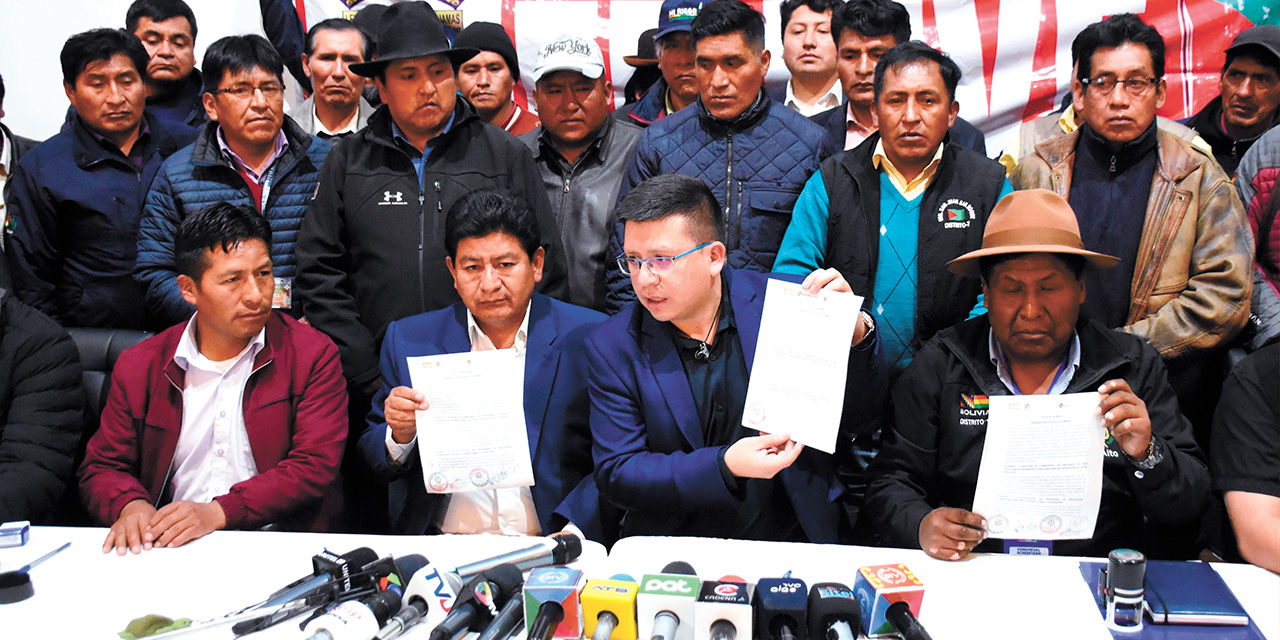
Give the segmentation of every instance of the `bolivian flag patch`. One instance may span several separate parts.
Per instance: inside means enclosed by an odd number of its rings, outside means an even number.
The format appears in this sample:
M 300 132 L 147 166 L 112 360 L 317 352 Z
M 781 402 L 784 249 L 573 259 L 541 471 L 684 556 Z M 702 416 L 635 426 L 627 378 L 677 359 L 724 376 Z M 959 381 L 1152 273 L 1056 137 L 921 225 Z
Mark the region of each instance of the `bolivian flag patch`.
M 961 394 L 962 404 L 963 408 L 972 409 L 985 410 L 989 408 L 989 400 L 987 395 L 973 395 Z

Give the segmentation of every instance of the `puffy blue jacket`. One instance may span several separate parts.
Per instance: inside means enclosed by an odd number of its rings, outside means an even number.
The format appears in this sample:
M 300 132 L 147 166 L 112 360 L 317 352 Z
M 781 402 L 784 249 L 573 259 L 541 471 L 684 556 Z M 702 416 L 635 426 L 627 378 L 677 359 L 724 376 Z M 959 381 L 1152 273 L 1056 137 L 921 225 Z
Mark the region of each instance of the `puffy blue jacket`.
M 731 267 L 764 272 L 770 272 L 796 201 L 807 179 L 834 150 L 826 148 L 822 127 L 771 99 L 762 91 L 754 104 L 731 122 L 712 117 L 701 101 L 653 123 L 640 138 L 620 190 L 619 200 L 647 178 L 661 174 L 678 173 L 701 178 L 716 196 L 724 214 L 723 241 L 728 249 L 728 263 Z M 615 268 L 607 270 L 609 290 L 606 305 L 609 312 L 616 312 L 627 301 L 635 298 L 628 277 Z M 623 253 L 623 225 L 617 224 L 606 255 L 615 256 Z
M 158 327 L 146 313 L 142 288 L 130 277 L 135 265 L 139 224 L 144 198 L 164 159 L 192 140 L 147 112 L 144 117 L 149 133 L 133 145 L 143 160 L 141 168 L 99 140 L 74 112 L 59 133 L 26 154 L 6 184 L 6 202 L 9 208 L 6 249 L 16 297 L 56 319 L 62 326 L 146 329 Z
M 183 298 L 177 284 L 174 262 L 174 243 L 177 227 L 186 217 L 220 201 L 255 207 L 249 188 L 231 162 L 222 155 L 216 137 L 217 123 L 204 124 L 195 142 L 172 155 L 161 167 L 146 198 L 138 241 L 138 255 L 134 278 L 145 287 L 147 308 L 169 326 L 184 321 L 195 311 Z M 304 214 L 317 186 L 319 171 L 331 147 L 330 142 L 308 135 L 287 116 L 282 126 L 289 146 L 276 162 L 268 194 L 265 212 L 272 231 L 271 257 L 275 276 L 292 278 L 296 271 L 295 245 Z M 300 309 L 295 293 L 293 309 Z

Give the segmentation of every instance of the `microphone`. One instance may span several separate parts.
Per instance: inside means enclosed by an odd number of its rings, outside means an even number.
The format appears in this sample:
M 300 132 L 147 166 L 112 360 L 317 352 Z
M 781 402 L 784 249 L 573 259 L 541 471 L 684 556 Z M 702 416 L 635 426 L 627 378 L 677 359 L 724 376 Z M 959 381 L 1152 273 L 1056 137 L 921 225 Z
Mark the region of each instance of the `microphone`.
M 636 615 L 636 603 L 639 586 L 629 575 L 619 574 L 607 580 L 598 579 L 588 580 L 581 594 L 581 599 L 584 621 L 584 635 L 590 636 L 592 640 L 637 640 Z
M 862 567 L 858 571 L 854 587 L 855 596 L 861 606 L 862 616 L 862 630 L 869 636 L 890 635 L 896 630 L 885 616 L 890 605 L 897 602 L 905 602 L 912 614 L 918 614 L 924 594 L 924 586 L 905 564 L 899 564 Z
M 313 568 L 312 575 L 302 577 L 272 594 L 262 603 L 254 608 L 263 608 L 279 606 L 308 596 L 336 581 L 339 592 L 350 590 L 357 583 L 370 584 L 371 580 L 361 574 L 364 567 L 378 560 L 378 554 L 368 547 L 360 547 L 339 556 L 326 549 L 312 558 Z
M 491 624 L 480 633 L 478 640 L 505 640 L 509 637 L 520 627 L 524 625 L 524 606 L 521 600 L 517 598 L 511 598 L 502 608 Z
M 476 631 L 486 626 L 514 594 L 518 592 L 523 581 L 520 570 L 511 564 L 499 564 L 474 577 L 466 583 L 456 599 L 450 612 L 431 632 L 428 640 L 450 640 L 464 631 Z
M 807 631 L 808 589 L 803 580 L 788 578 L 763 578 L 757 583 L 755 593 L 755 630 L 761 640 L 805 640 Z M 813 640 L 826 640 L 816 636 Z
M 409 628 L 424 622 L 430 626 L 437 625 L 452 608 L 457 594 L 461 587 L 461 581 L 456 574 L 449 572 L 441 573 L 438 569 L 426 562 L 424 557 L 424 565 L 412 574 L 403 591 L 403 608 L 386 622 L 374 637 L 378 640 L 390 640 L 402 634 Z
M 389 616 L 401 608 L 401 597 L 393 591 L 381 591 L 362 600 L 352 600 L 342 603 L 325 614 L 311 621 L 303 630 L 308 636 L 308 640 L 370 640 L 378 631 L 380 626 L 385 623 Z
M 701 584 L 689 563 L 677 561 L 668 564 L 660 574 L 647 574 L 642 577 L 640 590 L 637 596 L 637 616 L 640 622 L 639 637 L 654 640 L 693 640 L 693 630 L 691 625 L 680 623 L 693 620 L 695 603 Z
M 524 585 L 525 616 L 528 640 L 549 640 L 553 638 L 578 638 L 581 630 L 581 621 L 579 615 L 578 586 L 583 573 L 579 570 L 562 567 L 541 567 L 533 570 Z
M 741 636 L 745 640 L 752 640 L 752 611 L 750 586 L 743 582 L 733 580 L 734 576 L 729 576 L 730 580 L 703 581 L 695 604 L 695 617 L 698 622 L 694 636 L 695 640 L 736 640 Z
M 906 602 L 900 601 L 892 604 L 887 609 L 886 616 L 890 623 L 905 640 L 933 640 L 910 609 Z
M 487 559 L 460 566 L 455 571 L 462 579 L 467 579 L 500 564 L 512 564 L 522 572 L 539 567 L 572 563 L 580 556 L 582 549 L 582 539 L 570 532 L 563 531 L 546 537 L 547 542 L 503 554 Z
M 858 596 L 844 584 L 832 582 L 825 582 L 813 585 L 808 595 L 808 619 L 810 640 L 855 640 L 862 616 Z

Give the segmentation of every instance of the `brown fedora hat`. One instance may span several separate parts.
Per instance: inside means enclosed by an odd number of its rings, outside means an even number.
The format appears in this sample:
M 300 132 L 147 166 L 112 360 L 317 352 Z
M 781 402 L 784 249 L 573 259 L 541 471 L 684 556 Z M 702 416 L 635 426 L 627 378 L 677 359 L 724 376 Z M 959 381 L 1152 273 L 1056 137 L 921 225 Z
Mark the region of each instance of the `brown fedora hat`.
M 1001 199 L 991 212 L 984 230 L 982 248 L 963 255 L 949 262 L 946 267 L 953 273 L 967 277 L 980 277 L 979 262 L 982 257 L 1016 253 L 1053 253 L 1079 255 L 1084 257 L 1090 267 L 1100 269 L 1112 268 L 1119 262 L 1119 258 L 1086 250 L 1081 239 L 1076 216 L 1066 200 L 1052 191 L 1040 189 L 1013 192 Z
M 445 34 L 444 26 L 435 12 L 424 2 L 412 1 L 390 5 L 380 17 L 377 37 L 377 58 L 372 61 L 350 65 L 351 72 L 366 77 L 374 77 L 391 61 L 437 55 L 443 55 L 449 58 L 455 68 L 479 53 L 477 49 L 452 47 Z

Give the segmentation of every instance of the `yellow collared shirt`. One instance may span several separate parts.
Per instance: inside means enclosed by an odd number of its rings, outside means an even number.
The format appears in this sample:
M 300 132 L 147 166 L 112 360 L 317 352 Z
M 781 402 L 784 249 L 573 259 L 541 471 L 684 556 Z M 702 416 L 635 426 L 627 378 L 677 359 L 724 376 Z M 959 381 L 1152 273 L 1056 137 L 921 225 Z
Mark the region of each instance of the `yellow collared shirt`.
M 907 181 L 900 171 L 895 167 L 884 152 L 882 140 L 878 140 L 873 153 L 873 166 L 879 170 L 883 170 L 897 190 L 908 200 L 913 200 L 926 189 L 936 174 L 942 157 L 944 144 L 939 145 L 931 161 L 914 179 Z

